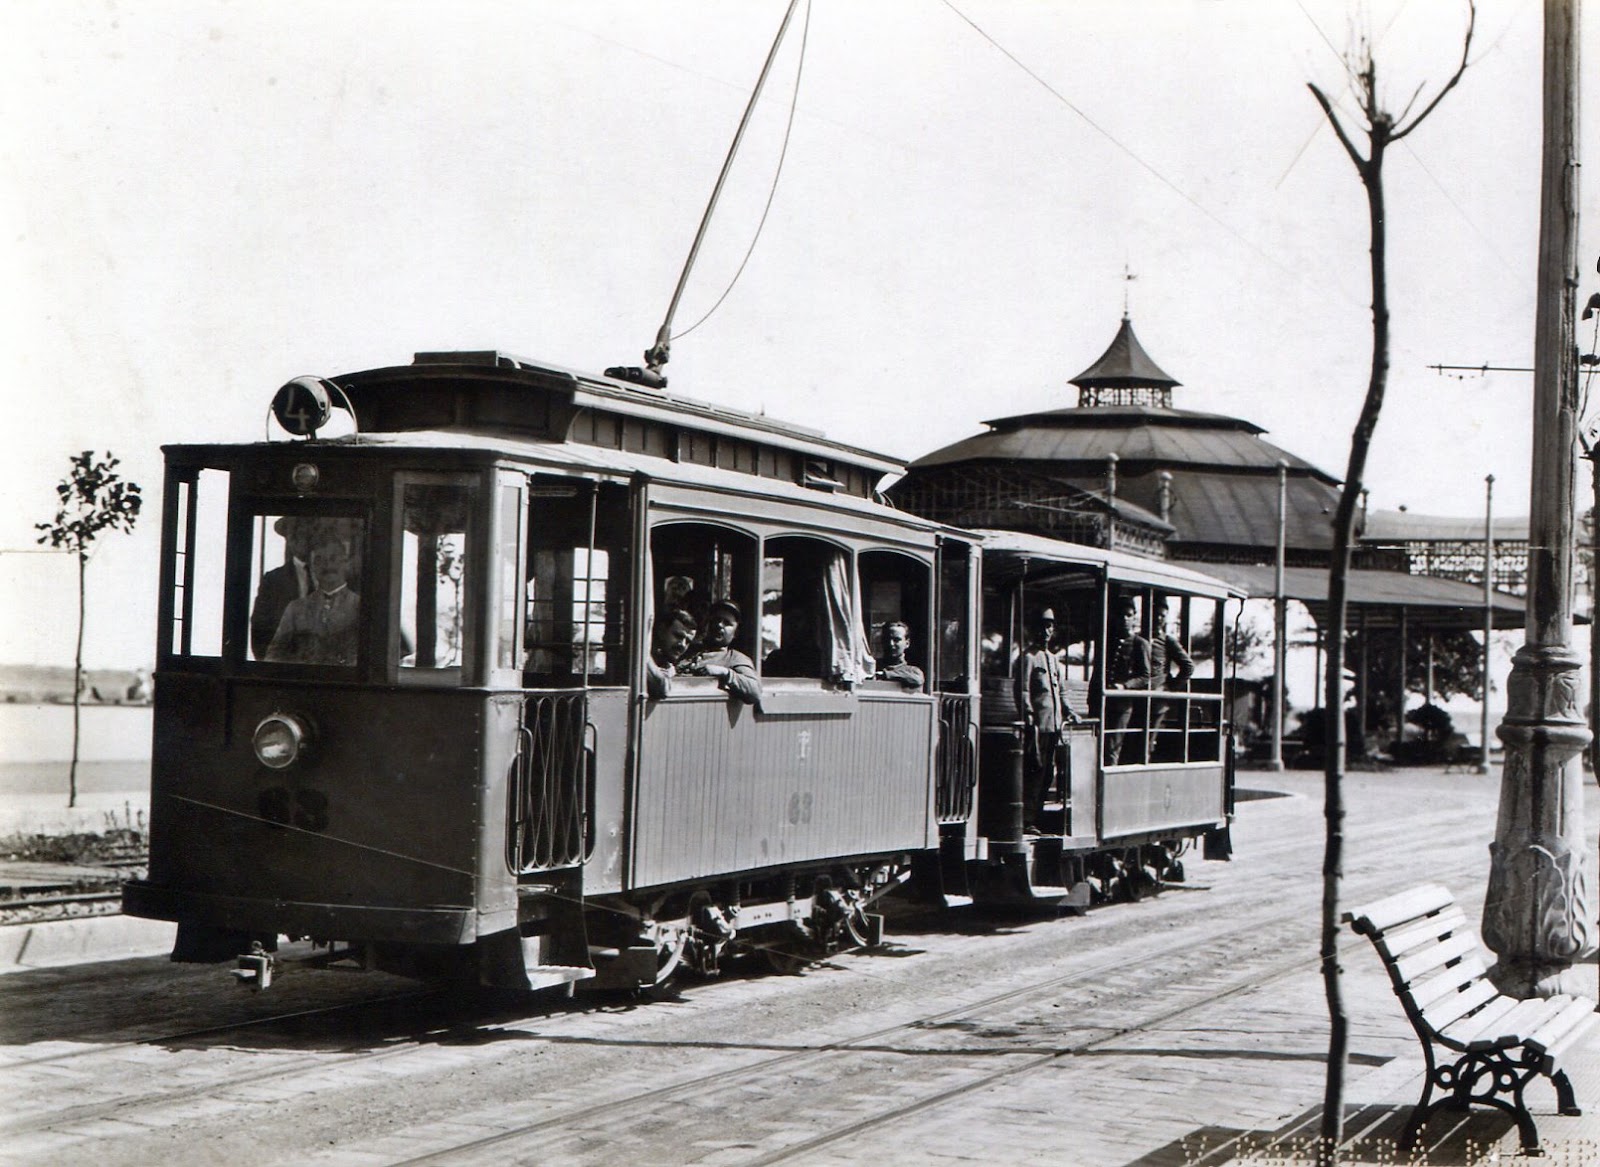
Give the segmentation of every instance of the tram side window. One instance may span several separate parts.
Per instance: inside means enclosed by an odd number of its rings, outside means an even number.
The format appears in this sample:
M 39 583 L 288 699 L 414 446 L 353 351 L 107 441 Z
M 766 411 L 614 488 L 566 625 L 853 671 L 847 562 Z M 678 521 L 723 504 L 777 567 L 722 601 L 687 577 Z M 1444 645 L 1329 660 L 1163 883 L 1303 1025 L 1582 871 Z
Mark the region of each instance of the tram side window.
M 838 684 L 853 684 L 872 675 L 876 667 L 861 620 L 848 552 L 835 544 L 806 536 L 784 536 L 765 540 L 762 565 L 762 673 L 764 677 L 816 679 Z
M 424 670 L 462 669 L 466 665 L 475 621 L 473 598 L 476 588 L 469 532 L 476 490 L 472 485 L 410 482 L 402 484 L 400 503 L 401 554 L 400 559 L 400 663 L 403 675 L 416 676 Z
M 168 652 L 175 656 L 220 657 L 222 650 L 224 593 L 226 577 L 225 556 L 230 479 L 228 471 L 206 469 L 173 479 L 171 487 L 173 525 L 166 545 L 171 576 L 170 616 L 165 643 Z
M 528 572 L 524 621 L 525 667 L 531 685 L 564 687 L 588 684 L 625 684 L 630 505 L 626 487 L 575 482 L 542 482 L 536 478 L 530 488 Z
M 891 657 L 888 628 L 896 624 L 904 624 L 909 636 L 903 659 L 926 677 L 930 668 L 928 643 L 930 570 L 926 563 L 898 552 L 868 551 L 861 554 L 858 561 L 866 623 L 871 636 L 870 649 L 882 674 Z
M 712 603 L 728 600 L 737 605 L 741 617 L 732 647 L 755 659 L 758 635 L 764 637 L 765 619 L 752 619 L 751 600 L 756 594 L 757 541 L 754 536 L 714 524 L 690 523 L 667 523 L 655 527 L 651 533 L 652 597 L 654 617 L 658 624 L 673 610 L 687 610 L 702 634 L 706 628 Z
M 1190 686 L 1196 691 L 1209 692 L 1220 692 L 1220 648 L 1218 630 L 1222 629 L 1225 636 L 1226 628 L 1223 619 L 1223 606 L 1221 601 L 1194 597 L 1190 602 L 1189 630 L 1190 634 L 1189 650 L 1195 667 Z
M 944 545 L 940 553 L 938 568 L 939 579 L 937 644 L 938 689 L 945 692 L 958 692 L 966 689 L 970 675 L 968 624 L 968 607 L 970 595 L 970 559 L 973 551 L 967 544 L 952 542 Z
M 268 511 L 252 515 L 250 578 L 254 587 L 249 620 L 248 660 L 345 667 L 357 665 L 366 522 L 351 516 L 293 515 Z

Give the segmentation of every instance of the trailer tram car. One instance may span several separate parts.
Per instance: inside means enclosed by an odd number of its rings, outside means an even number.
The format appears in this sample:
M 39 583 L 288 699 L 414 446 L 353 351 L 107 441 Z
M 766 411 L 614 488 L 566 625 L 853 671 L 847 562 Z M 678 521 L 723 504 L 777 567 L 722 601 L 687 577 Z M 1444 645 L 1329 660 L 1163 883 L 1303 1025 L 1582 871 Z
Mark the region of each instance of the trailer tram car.
M 682 965 L 708 974 L 739 953 L 763 954 L 778 967 L 881 939 L 875 900 L 916 876 L 927 891 L 991 902 L 1068 902 L 1175 875 L 1184 840 L 1225 836 L 1231 787 L 1217 667 L 1222 585 L 1155 565 L 1022 536 L 957 531 L 883 505 L 874 484 L 898 464 L 803 429 L 629 384 L 487 352 L 419 353 L 411 365 L 290 382 L 273 402 L 280 424 L 305 440 L 166 447 L 148 878 L 126 885 L 125 912 L 178 922 L 175 961 L 237 961 L 236 977 L 260 989 L 272 981 L 280 937 L 313 941 L 310 963 L 352 962 L 424 977 L 514 987 L 655 985 Z M 1073 615 L 1068 660 L 1085 723 L 1065 738 L 1064 777 L 1037 835 L 1023 835 L 1017 811 L 1023 763 L 1011 675 L 1029 607 L 1043 596 Z M 1137 762 L 1102 763 L 1118 700 L 1093 683 L 1110 602 L 1126 593 L 1176 613 L 1205 672 L 1117 731 L 1150 743 Z M 652 682 L 652 647 L 680 609 L 702 629 L 730 602 L 739 618 L 734 643 L 759 675 L 759 700 L 738 700 L 725 680 L 677 674 L 664 694 Z M 875 662 L 892 624 L 906 625 L 913 676 L 881 680 Z M 330 403 L 349 412 L 355 433 L 320 437 Z

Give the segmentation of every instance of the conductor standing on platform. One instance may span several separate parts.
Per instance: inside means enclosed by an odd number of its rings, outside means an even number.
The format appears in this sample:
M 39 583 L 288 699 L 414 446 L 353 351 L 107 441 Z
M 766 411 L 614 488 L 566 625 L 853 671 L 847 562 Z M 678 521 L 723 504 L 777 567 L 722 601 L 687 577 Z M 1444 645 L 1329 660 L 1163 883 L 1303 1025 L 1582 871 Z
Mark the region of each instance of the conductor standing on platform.
M 1036 617 L 1019 675 L 1018 705 L 1024 721 L 1024 829 L 1037 834 L 1045 798 L 1052 786 L 1066 770 L 1063 760 L 1063 726 L 1078 721 L 1077 714 L 1067 705 L 1065 668 L 1053 647 L 1056 636 L 1056 621 L 1053 609 L 1045 608 Z

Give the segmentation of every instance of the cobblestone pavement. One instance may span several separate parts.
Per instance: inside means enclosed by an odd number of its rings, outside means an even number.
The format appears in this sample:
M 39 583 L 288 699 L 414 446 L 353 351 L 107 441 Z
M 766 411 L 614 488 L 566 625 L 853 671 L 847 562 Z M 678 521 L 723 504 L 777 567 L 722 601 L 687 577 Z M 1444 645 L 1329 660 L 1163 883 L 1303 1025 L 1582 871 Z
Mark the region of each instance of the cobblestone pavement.
M 1308 1161 L 1294 1150 L 1317 1132 L 1323 1086 L 1327 1015 L 1316 957 L 1322 832 L 1319 776 L 1242 774 L 1240 786 L 1278 789 L 1288 796 L 1241 801 L 1232 864 L 1192 862 L 1189 883 L 1148 901 L 1097 909 L 1082 919 L 997 921 L 901 912 L 890 923 L 895 942 L 881 954 L 849 954 L 798 977 L 732 976 L 659 1003 L 468 1009 L 416 995 L 393 979 L 308 973 L 258 997 L 229 993 L 218 972 L 143 961 L 15 973 L 0 981 L 0 1162 L 35 1164 L 223 1163 L 250 1160 L 334 1164 L 812 1164 L 877 1166 L 1006 1162 L 1081 1167 Z M 1481 907 L 1498 784 L 1483 777 L 1399 771 L 1349 775 L 1346 902 L 1352 905 L 1428 879 L 1447 883 L 1472 915 Z M 1370 945 L 1349 934 L 1342 961 L 1351 1026 L 1346 1162 L 1406 1162 L 1390 1146 L 1420 1088 L 1421 1055 Z M 1570 1072 L 1588 1117 L 1560 1118 L 1545 1084 L 1529 1092 L 1551 1163 L 1600 1163 L 1600 1043 L 1571 1060 Z M 1518 1145 L 1508 1119 L 1480 1114 L 1431 1122 L 1424 1148 L 1429 1163 L 1488 1162 Z M 241 1029 L 238 1021 L 297 1009 L 327 1011 Z M 1588 788 L 1591 828 L 1600 802 Z

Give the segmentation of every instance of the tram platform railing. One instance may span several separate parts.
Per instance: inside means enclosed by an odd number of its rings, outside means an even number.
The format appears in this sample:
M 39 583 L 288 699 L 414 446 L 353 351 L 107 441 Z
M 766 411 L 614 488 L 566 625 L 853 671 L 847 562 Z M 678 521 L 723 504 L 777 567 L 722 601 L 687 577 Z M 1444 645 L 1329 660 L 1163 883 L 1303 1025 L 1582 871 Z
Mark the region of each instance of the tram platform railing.
M 514 872 L 521 873 L 574 866 L 586 861 L 592 850 L 592 727 L 589 722 L 586 691 L 528 693 L 512 773 L 507 837 L 508 863 Z

